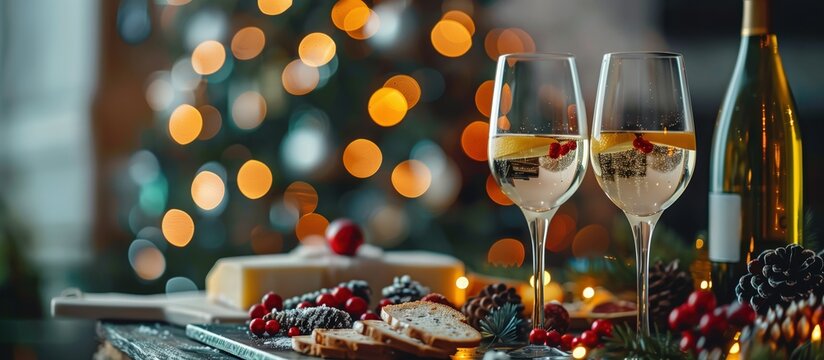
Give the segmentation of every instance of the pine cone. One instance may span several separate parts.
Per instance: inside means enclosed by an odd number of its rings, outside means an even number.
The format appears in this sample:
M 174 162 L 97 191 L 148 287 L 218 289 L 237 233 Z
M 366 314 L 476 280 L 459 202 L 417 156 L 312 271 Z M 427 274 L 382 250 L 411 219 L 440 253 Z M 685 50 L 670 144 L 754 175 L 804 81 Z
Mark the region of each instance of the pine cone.
M 660 260 L 650 267 L 649 272 L 649 300 L 651 308 L 651 314 L 653 321 L 659 325 L 659 328 L 665 329 L 667 325 L 667 319 L 671 311 L 679 305 L 685 302 L 694 288 L 691 276 L 688 272 L 680 268 L 679 260 L 676 259 L 666 265 Z
M 772 348 L 781 347 L 792 350 L 801 344 L 809 340 L 812 330 L 816 324 L 820 324 L 824 317 L 824 305 L 822 305 L 822 299 L 819 295 L 810 294 L 807 298 L 790 302 L 788 305 L 777 305 L 768 309 L 765 314 L 757 317 L 753 326 L 755 335 L 759 341 L 770 344 Z
M 297 296 L 292 297 L 284 300 L 284 309 L 295 309 L 297 305 L 304 301 L 308 301 L 313 306 L 315 305 L 315 301 L 318 296 L 324 293 L 329 293 L 333 290 L 330 288 L 323 288 L 316 291 L 310 292 Z M 351 281 L 341 283 L 337 286 L 345 286 L 351 290 L 354 296 L 362 297 L 368 303 L 370 302 L 371 294 L 371 289 L 365 280 L 349 280 Z
M 420 300 L 421 298 L 429 293 L 429 289 L 423 286 L 418 282 L 414 280 L 408 275 L 404 275 L 399 277 L 395 277 L 392 284 L 382 289 L 382 296 L 393 301 L 394 304 L 398 304 Z
M 344 311 L 335 308 L 324 306 L 300 309 L 295 309 L 279 311 L 273 310 L 270 314 L 266 314 L 263 318 L 265 320 L 275 319 L 279 322 L 282 333 L 283 332 L 294 326 L 299 328 L 302 334 L 310 334 L 315 328 L 331 329 L 352 328 L 352 320 L 349 314 Z
M 741 277 L 735 289 L 739 302 L 749 302 L 759 314 L 765 314 L 768 309 L 776 305 L 788 305 L 793 301 L 807 298 L 811 293 L 818 295 L 822 294 L 824 283 L 824 260 L 814 252 L 794 244 L 772 250 L 765 250 L 755 259 L 748 263 L 748 273 Z
M 469 299 L 462 308 L 462 311 L 467 318 L 470 325 L 476 328 L 480 327 L 480 321 L 486 317 L 493 310 L 500 308 L 504 303 L 511 303 L 516 305 L 518 314 L 523 317 L 522 313 L 524 308 L 520 296 L 516 293 L 514 288 L 508 287 L 502 283 L 489 285 L 480 292 L 478 296 Z

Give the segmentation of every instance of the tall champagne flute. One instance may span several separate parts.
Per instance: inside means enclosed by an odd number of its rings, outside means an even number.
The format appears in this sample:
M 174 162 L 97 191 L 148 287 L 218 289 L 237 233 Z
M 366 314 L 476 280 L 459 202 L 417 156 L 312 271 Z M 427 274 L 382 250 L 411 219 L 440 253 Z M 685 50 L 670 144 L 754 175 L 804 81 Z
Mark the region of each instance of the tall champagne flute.
M 649 334 L 648 264 L 651 236 L 661 213 L 678 199 L 688 184 L 695 165 L 696 147 L 692 114 L 682 55 L 674 53 L 648 52 L 607 53 L 603 58 L 596 100 L 591 146 L 593 169 L 600 186 L 612 202 L 623 210 L 632 228 L 636 248 L 638 327 L 639 334 Z
M 586 114 L 580 90 L 574 56 L 566 54 L 510 54 L 499 57 L 493 95 L 489 144 L 489 166 L 494 177 L 504 193 L 521 209 L 529 225 L 533 256 L 534 305 L 532 313 L 532 327 L 543 328 L 543 298 L 545 241 L 550 220 L 557 210 L 579 187 L 587 166 L 588 142 Z M 553 354 L 552 349 L 546 346 L 532 345 L 515 351 L 515 355 L 521 357 L 539 357 Z

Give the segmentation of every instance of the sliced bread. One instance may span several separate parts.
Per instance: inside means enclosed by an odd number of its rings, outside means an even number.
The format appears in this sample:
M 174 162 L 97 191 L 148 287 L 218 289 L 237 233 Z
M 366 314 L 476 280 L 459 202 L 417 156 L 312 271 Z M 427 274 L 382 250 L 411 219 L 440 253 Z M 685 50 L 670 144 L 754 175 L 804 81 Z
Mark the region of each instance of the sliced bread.
M 353 330 L 377 340 L 398 351 L 425 358 L 436 358 L 447 359 L 455 351 L 437 348 L 424 344 L 421 340 L 414 338 L 399 332 L 391 327 L 388 323 L 380 320 L 363 320 L 354 323 Z
M 352 329 L 314 329 L 313 334 L 315 343 L 326 346 L 348 349 L 352 353 L 357 353 L 361 356 L 375 355 L 376 357 L 384 359 L 393 357 L 393 353 L 392 348 L 383 343 Z
M 464 347 L 474 347 L 480 344 L 482 337 L 479 332 L 466 323 L 466 318 L 462 313 L 448 306 L 432 302 L 416 301 L 401 304 L 384 306 L 381 311 L 381 317 L 395 329 L 411 337 L 419 339 L 424 343 L 431 346 L 444 349 L 454 349 Z
M 346 359 L 348 354 L 347 349 L 345 348 L 338 348 L 320 345 L 315 343 L 313 335 L 303 335 L 301 336 L 292 336 L 292 348 L 296 351 L 311 356 L 316 356 L 325 358 Z

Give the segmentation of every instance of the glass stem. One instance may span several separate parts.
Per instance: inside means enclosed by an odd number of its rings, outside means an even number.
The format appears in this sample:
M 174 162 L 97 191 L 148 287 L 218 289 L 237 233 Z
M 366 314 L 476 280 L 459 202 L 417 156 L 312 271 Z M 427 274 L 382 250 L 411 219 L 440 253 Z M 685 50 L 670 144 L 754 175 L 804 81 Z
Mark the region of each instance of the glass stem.
M 649 252 L 652 234 L 655 226 L 662 212 L 648 216 L 638 216 L 626 214 L 633 231 L 636 251 L 637 283 L 637 330 L 639 334 L 650 335 L 649 302 Z
M 544 301 L 544 291 L 545 245 L 549 224 L 557 209 L 555 208 L 550 210 L 542 212 L 535 212 L 523 209 L 522 210 L 528 222 L 532 245 L 533 261 L 533 280 L 534 300 L 532 316 L 532 328 L 543 327 L 544 319 L 544 313 L 543 309 Z

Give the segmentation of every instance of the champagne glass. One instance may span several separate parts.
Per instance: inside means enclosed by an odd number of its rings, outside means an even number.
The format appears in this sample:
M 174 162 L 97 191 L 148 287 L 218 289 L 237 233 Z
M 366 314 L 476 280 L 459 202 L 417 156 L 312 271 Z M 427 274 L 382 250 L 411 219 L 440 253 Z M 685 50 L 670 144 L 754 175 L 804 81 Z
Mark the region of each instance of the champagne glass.
M 591 158 L 595 175 L 600 186 L 612 202 L 623 210 L 632 228 L 636 248 L 637 284 L 637 327 L 639 334 L 649 334 L 648 268 L 651 237 L 655 226 L 662 213 L 679 198 L 688 184 L 695 165 L 696 147 L 690 99 L 687 87 L 682 55 L 674 53 L 650 52 L 607 53 L 603 58 L 596 100 L 591 146 Z
M 585 107 L 581 96 L 574 56 L 566 54 L 510 54 L 499 57 L 493 94 L 489 146 L 489 165 L 493 176 L 502 190 L 522 211 L 528 223 L 532 242 L 534 303 L 532 318 L 533 328 L 543 328 L 543 298 L 545 243 L 549 223 L 559 206 L 569 199 L 579 186 L 585 173 L 589 148 Z M 551 348 L 541 345 L 532 345 L 515 351 L 513 355 L 520 357 L 539 357 L 557 354 Z

